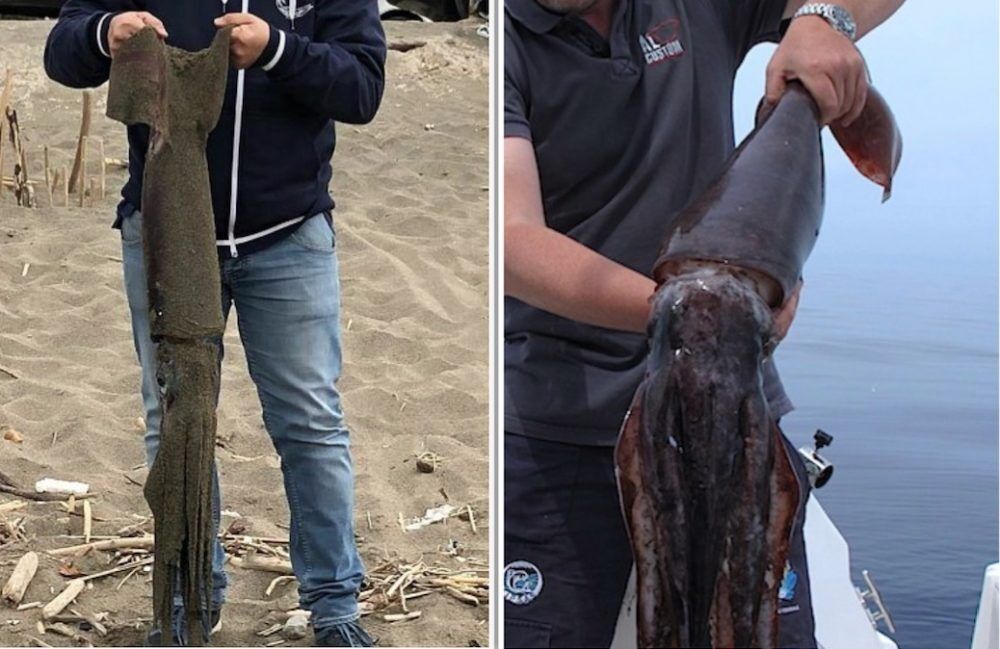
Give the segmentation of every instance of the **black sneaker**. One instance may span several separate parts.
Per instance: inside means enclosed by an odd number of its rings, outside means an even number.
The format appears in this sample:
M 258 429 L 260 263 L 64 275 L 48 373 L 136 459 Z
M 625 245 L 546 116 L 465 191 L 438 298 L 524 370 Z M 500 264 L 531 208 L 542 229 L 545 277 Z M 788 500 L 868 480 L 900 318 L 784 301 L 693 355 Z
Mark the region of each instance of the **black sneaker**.
M 315 631 L 315 646 L 320 647 L 373 647 L 377 641 L 366 632 L 356 620 L 323 628 Z
M 173 610 L 174 627 L 172 637 L 173 642 L 171 646 L 188 646 L 186 629 L 184 629 L 184 612 L 183 608 L 178 607 Z M 146 639 L 146 646 L 153 647 L 157 647 L 168 646 L 163 644 L 162 630 L 158 628 L 152 628 L 148 633 Z M 209 632 L 209 636 L 213 635 L 221 629 L 221 608 L 216 608 L 211 610 L 210 617 L 210 622 L 211 628 Z

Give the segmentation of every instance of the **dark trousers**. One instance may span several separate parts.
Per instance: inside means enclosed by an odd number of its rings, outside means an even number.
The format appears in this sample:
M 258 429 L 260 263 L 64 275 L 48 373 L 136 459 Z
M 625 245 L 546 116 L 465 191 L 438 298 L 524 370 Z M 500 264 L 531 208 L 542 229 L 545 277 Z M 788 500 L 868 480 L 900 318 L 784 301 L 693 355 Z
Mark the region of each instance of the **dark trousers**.
M 608 647 L 611 643 L 632 564 L 631 549 L 622 516 L 614 470 L 613 448 L 608 447 L 578 446 L 507 434 L 505 438 L 505 538 L 504 545 L 505 647 Z M 780 645 L 785 648 L 811 648 L 816 647 L 802 528 L 804 521 L 806 497 L 802 497 L 795 522 L 789 562 L 793 577 L 787 575 L 780 608 Z M 785 440 L 804 496 L 809 489 L 804 466 L 793 447 Z

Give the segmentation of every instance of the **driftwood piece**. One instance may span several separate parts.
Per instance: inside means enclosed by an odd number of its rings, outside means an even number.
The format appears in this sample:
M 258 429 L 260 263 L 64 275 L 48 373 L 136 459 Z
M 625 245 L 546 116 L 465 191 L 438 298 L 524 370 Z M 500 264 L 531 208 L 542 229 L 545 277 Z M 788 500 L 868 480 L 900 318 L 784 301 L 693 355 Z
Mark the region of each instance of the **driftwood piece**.
M 81 554 L 90 551 L 106 551 L 126 549 L 152 549 L 154 546 L 154 538 L 150 536 L 144 536 L 142 537 L 125 537 L 112 539 L 108 539 L 61 548 L 49 551 L 49 554 L 53 556 L 63 556 Z
M 76 189 L 79 182 L 84 164 L 85 148 L 85 139 L 90 133 L 92 114 L 92 92 L 89 90 L 84 90 L 82 97 L 82 109 L 81 124 L 77 142 L 77 147 L 71 174 L 68 183 L 68 193 L 73 193 Z M 81 193 L 84 187 L 81 184 Z
M 168 47 L 148 27 L 124 43 L 111 65 L 107 115 L 128 125 L 144 124 L 150 127 L 141 210 L 143 214 L 143 248 L 149 294 L 151 335 L 157 346 L 158 375 L 163 381 L 161 444 L 143 491 L 154 515 L 155 537 L 153 584 L 154 625 L 171 629 L 174 586 L 180 583 L 188 630 L 202 629 L 201 614 L 211 597 L 211 555 L 215 532 L 211 512 L 220 344 L 224 326 L 219 297 L 221 290 L 206 153 L 207 138 L 221 114 L 229 65 L 230 27 L 217 31 L 210 48 L 194 53 Z M 199 633 L 190 633 L 190 643 L 197 646 L 208 640 Z
M 250 570 L 278 573 L 282 575 L 293 575 L 292 567 L 290 562 L 276 557 L 262 557 L 258 555 L 250 555 L 244 558 L 234 557 L 230 558 L 230 563 L 235 566 Z
M 85 587 L 85 581 L 82 579 L 73 579 L 67 585 L 62 592 L 42 608 L 42 620 L 49 620 L 60 613 L 82 592 Z
M 81 577 L 80 579 L 85 582 L 124 572 L 131 570 L 139 569 L 154 562 L 153 558 L 149 557 L 138 561 L 126 563 L 109 569 Z
M 0 514 L 2 514 L 24 508 L 27 504 L 21 500 L 15 500 L 2 503 L 0 503 Z
M 38 565 L 38 555 L 34 552 L 27 552 L 17 563 L 13 572 L 1 591 L 2 597 L 9 605 L 16 606 L 20 604 L 25 592 L 35 575 Z
M 66 501 L 66 494 L 39 493 L 32 491 L 23 489 L 6 484 L 0 484 L 0 492 L 7 493 L 17 496 L 24 499 L 42 502 Z M 75 497 L 79 499 L 92 497 L 95 494 L 85 494 Z

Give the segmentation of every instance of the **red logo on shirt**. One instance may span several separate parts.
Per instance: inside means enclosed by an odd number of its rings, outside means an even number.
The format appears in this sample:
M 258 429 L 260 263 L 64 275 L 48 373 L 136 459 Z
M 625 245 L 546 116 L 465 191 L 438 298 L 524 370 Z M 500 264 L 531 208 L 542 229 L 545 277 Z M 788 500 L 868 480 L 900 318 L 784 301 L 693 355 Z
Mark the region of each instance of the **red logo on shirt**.
M 681 56 L 685 51 L 680 41 L 680 21 L 675 18 L 670 18 L 659 23 L 650 28 L 645 34 L 640 36 L 639 40 L 647 65 L 652 65 Z

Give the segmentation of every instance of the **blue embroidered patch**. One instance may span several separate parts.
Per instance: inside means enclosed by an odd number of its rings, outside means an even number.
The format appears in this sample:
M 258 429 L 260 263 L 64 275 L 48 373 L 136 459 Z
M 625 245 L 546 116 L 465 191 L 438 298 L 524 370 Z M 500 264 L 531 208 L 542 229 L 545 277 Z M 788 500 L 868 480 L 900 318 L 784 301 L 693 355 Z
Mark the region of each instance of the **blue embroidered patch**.
M 797 586 L 797 574 L 786 562 L 784 577 L 780 586 L 778 594 L 780 600 L 786 601 L 790 601 L 794 599 L 796 586 Z
M 541 591 L 543 586 L 543 579 L 541 571 L 533 564 L 523 560 L 509 563 L 504 569 L 504 597 L 506 601 L 516 605 L 526 605 L 535 599 Z

